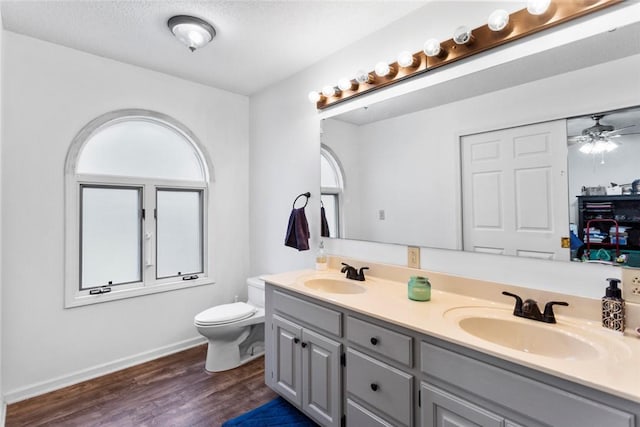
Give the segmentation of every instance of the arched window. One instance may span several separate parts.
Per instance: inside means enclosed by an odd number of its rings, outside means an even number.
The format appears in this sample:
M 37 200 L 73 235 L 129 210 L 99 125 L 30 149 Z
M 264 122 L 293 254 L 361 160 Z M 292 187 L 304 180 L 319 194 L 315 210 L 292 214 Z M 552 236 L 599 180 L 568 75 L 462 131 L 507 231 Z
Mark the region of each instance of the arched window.
M 327 147 L 323 145 L 321 147 L 320 165 L 321 171 L 321 200 L 324 210 L 330 235 L 325 237 L 341 237 L 341 206 L 344 181 L 342 171 L 339 163 L 333 152 Z
M 70 307 L 210 283 L 208 258 L 207 217 L 208 206 L 209 166 L 196 138 L 187 128 L 168 116 L 144 110 L 122 110 L 103 115 L 86 125 L 73 140 L 66 161 L 66 243 L 65 247 L 66 269 L 65 305 Z

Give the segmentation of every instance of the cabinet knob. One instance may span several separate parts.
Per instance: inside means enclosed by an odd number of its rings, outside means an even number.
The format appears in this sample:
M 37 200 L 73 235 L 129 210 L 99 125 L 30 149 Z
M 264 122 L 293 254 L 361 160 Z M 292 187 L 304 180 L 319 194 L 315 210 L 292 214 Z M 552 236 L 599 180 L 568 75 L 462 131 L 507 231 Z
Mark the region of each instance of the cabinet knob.
M 376 345 L 378 344 L 378 338 L 374 337 L 370 338 L 370 340 L 371 344 L 375 346 Z
M 378 384 L 374 383 L 371 383 L 370 386 L 372 391 L 376 392 L 379 388 Z
M 300 341 L 300 339 L 296 337 L 297 338 L 293 338 L 295 339 L 293 340 L 295 344 L 298 344 Z
M 302 348 L 306 348 L 307 347 L 307 343 L 303 342 L 301 344 Z

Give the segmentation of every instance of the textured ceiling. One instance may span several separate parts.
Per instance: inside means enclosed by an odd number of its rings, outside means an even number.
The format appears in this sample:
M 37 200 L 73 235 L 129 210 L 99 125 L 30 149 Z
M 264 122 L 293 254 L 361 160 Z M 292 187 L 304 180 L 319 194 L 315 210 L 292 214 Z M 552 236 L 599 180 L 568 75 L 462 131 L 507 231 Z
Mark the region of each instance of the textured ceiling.
M 2 0 L 0 4 L 4 29 L 116 60 L 159 71 L 241 94 L 249 95 L 312 65 L 321 59 L 424 5 L 426 1 L 402 1 L 398 0 L 376 1 L 311 1 L 229 0 L 223 1 L 110 0 L 48 0 L 42 1 L 24 0 L 16 1 Z M 206 20 L 216 28 L 217 34 L 211 44 L 193 53 L 174 39 L 166 24 L 169 17 L 180 14 L 193 15 Z

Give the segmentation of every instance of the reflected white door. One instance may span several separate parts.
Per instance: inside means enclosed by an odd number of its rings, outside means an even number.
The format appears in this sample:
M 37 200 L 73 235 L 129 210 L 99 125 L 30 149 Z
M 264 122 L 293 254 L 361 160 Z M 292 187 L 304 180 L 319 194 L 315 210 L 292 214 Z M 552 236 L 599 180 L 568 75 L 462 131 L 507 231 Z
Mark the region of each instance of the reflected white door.
M 566 173 L 567 157 L 567 141 L 565 120 L 542 123 L 461 137 L 462 173 L 463 242 L 464 250 L 500 254 L 560 260 L 570 260 L 570 248 L 561 248 L 561 238 L 569 235 L 568 188 Z

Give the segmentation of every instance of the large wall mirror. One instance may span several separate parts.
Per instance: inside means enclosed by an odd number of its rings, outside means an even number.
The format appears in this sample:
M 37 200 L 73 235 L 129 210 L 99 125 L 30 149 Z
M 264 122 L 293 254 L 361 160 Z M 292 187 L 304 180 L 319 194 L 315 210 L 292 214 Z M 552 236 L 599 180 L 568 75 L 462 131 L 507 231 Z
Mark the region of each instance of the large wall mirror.
M 322 202 L 329 225 L 329 237 L 457 250 L 466 250 L 549 259 L 616 263 L 616 255 L 627 252 L 637 241 L 633 221 L 640 233 L 640 211 L 636 216 L 628 203 L 635 199 L 640 170 L 636 165 L 640 154 L 640 110 L 637 106 L 640 93 L 640 77 L 636 71 L 640 66 L 640 24 L 635 24 L 388 100 L 324 118 L 321 125 L 321 168 Z M 506 153 L 518 152 L 526 162 L 518 169 L 505 169 L 501 175 L 485 173 L 480 180 L 468 178 L 488 171 L 472 169 L 469 159 L 484 160 Z M 508 219 L 492 207 L 508 202 L 514 205 L 516 232 L 505 238 L 504 226 Z M 483 226 L 494 236 L 479 244 L 471 241 L 470 223 Z M 511 137 L 511 145 L 496 145 L 493 132 L 510 132 L 515 129 L 526 132 Z M 547 242 L 531 250 L 518 247 L 536 232 Z M 545 152 L 548 164 L 530 163 L 538 152 Z M 496 236 L 511 241 L 514 251 L 493 240 Z M 640 266 L 640 258 L 633 253 L 626 262 Z M 590 231 L 583 232 L 589 220 Z

